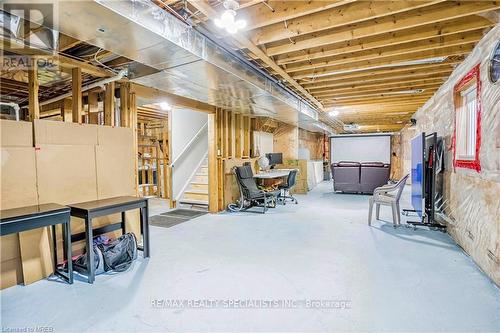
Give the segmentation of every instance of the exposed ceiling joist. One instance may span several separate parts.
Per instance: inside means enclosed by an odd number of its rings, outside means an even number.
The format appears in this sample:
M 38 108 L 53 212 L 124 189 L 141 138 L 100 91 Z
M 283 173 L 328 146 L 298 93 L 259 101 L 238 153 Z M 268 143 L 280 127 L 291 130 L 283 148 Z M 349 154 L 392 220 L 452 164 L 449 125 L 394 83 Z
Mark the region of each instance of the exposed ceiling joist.
M 442 70 L 439 72 L 424 73 L 416 74 L 411 72 L 411 71 L 406 74 L 390 76 L 386 75 L 370 77 L 365 77 L 364 79 L 349 81 L 348 82 L 342 81 L 325 82 L 325 83 L 316 85 L 312 85 L 306 88 L 312 93 L 328 90 L 335 88 L 349 88 L 347 87 L 353 88 L 357 86 L 373 85 L 377 85 L 396 82 L 417 82 L 421 80 L 436 78 L 442 79 L 446 79 L 452 71 L 452 67 L 448 69 Z
M 391 1 L 355 2 L 329 10 L 323 11 L 289 20 L 287 20 L 285 30 L 282 22 L 261 28 L 253 32 L 252 42 L 258 45 L 274 42 L 281 40 L 330 29 L 398 13 L 438 3 L 445 0 L 423 1 L 405 1 Z
M 263 4 L 249 8 L 241 13 L 242 17 L 246 17 L 249 24 L 247 26 L 246 31 L 251 30 L 276 23 L 302 16 L 344 5 L 354 1 L 355 0 L 329 0 L 301 1 L 293 0 L 289 1 L 285 0 L 283 1 L 269 1 L 268 6 Z M 198 2 L 205 1 L 203 0 L 193 0 Z
M 461 45 L 439 49 L 412 53 L 388 57 L 386 58 L 369 60 L 352 63 L 324 67 L 317 70 L 310 70 L 297 72 L 291 76 L 295 79 L 310 78 L 334 74 L 338 72 L 349 71 L 355 71 L 373 68 L 376 67 L 396 65 L 427 59 L 468 54 L 473 48 L 473 44 L 467 44 L 465 45 Z
M 272 45 L 267 47 L 267 51 L 268 55 L 272 56 L 290 52 L 299 51 L 305 49 L 322 46 L 358 38 L 367 37 L 384 33 L 397 31 L 425 25 L 441 21 L 449 20 L 493 10 L 500 8 L 500 4 L 495 1 L 465 1 L 463 2 L 448 2 L 403 13 L 374 20 L 367 21 L 330 32 L 302 36 L 298 38 L 292 43 L 287 43 L 279 45 Z
M 475 31 L 470 33 L 452 35 L 425 40 L 418 42 L 412 42 L 399 45 L 365 51 L 361 51 L 338 56 L 321 61 L 314 61 L 307 63 L 299 63 L 287 66 L 286 68 L 288 72 L 294 72 L 315 69 L 330 66 L 351 63 L 365 60 L 389 58 L 394 56 L 439 49 L 468 44 L 473 44 L 479 41 L 483 35 L 482 31 Z
M 293 53 L 293 52 L 281 55 L 275 57 L 277 63 L 281 65 L 304 61 L 309 61 L 321 58 L 325 58 L 353 52 L 386 47 L 425 40 L 432 38 L 441 37 L 455 34 L 482 31 L 486 28 L 494 26 L 492 22 L 481 17 L 477 17 L 473 20 L 469 17 L 459 19 L 445 22 L 436 23 L 416 28 L 407 29 L 395 32 L 391 32 L 364 38 L 355 39 L 329 45 L 325 47 L 313 48 Z

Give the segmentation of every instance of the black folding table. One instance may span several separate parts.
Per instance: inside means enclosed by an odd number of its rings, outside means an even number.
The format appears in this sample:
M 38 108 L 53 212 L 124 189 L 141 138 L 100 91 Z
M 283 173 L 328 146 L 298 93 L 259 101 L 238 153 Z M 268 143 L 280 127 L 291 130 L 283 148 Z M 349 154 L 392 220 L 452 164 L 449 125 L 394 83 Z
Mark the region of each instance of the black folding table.
M 146 198 L 135 197 L 131 196 L 122 196 L 111 198 L 91 201 L 68 205 L 71 210 L 71 216 L 81 218 L 85 220 L 85 233 L 73 235 L 71 241 L 76 241 L 85 239 L 86 243 L 87 266 L 86 271 L 89 283 L 93 283 L 95 279 L 94 254 L 93 247 L 93 237 L 102 234 L 121 229 L 125 234 L 125 212 L 129 210 L 140 209 L 141 227 L 141 231 L 143 238 L 143 246 L 138 246 L 139 250 L 143 251 L 143 258 L 149 257 L 150 250 L 149 239 L 148 212 L 148 202 Z M 93 218 L 109 215 L 116 213 L 121 213 L 121 222 L 110 224 L 99 228 L 93 229 L 92 222 Z
M 51 226 L 54 250 L 54 273 L 62 278 L 72 285 L 73 281 L 73 271 L 71 257 L 71 238 L 70 215 L 70 210 L 68 207 L 52 203 L 47 204 L 37 205 L 4 210 L 0 210 L 0 236 L 12 234 L 44 227 Z M 63 231 L 63 240 L 64 258 L 67 260 L 66 271 L 62 268 L 58 270 L 57 263 L 57 247 L 55 226 L 61 223 Z

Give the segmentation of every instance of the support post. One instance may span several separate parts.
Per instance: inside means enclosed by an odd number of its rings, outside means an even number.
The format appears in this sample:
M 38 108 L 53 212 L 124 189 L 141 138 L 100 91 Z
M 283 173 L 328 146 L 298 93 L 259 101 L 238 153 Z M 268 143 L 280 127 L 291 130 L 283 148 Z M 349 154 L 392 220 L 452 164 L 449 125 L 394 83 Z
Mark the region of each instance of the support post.
M 111 83 L 106 84 L 105 89 L 104 112 L 104 125 L 111 126 L 115 126 L 115 98 L 114 100 L 115 83 L 113 82 L 109 82 Z
M 214 213 L 218 212 L 218 174 L 217 151 L 217 135 L 216 131 L 217 127 L 217 123 L 216 114 L 214 113 L 208 115 L 208 171 L 209 175 L 208 179 L 209 195 L 209 212 Z
M 72 114 L 73 122 L 82 123 L 82 82 L 81 67 L 76 67 L 72 69 Z
M 33 59 L 31 69 L 28 70 L 28 77 L 29 99 L 29 120 L 32 121 L 40 118 L 40 111 L 38 95 L 39 88 L 38 75 L 37 77 L 38 71 L 38 67 L 36 59 Z
M 130 117 L 129 114 L 128 97 L 130 89 L 129 84 L 127 83 L 123 83 L 120 87 L 120 123 L 121 127 L 130 127 L 129 124 Z

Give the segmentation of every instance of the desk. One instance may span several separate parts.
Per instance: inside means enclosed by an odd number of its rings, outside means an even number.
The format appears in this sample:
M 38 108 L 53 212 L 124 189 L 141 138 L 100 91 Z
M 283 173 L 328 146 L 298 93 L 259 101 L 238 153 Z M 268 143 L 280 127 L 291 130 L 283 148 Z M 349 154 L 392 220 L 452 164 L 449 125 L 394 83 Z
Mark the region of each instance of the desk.
M 3 210 L 0 211 L 0 236 L 12 234 L 39 228 L 50 226 L 52 227 L 52 235 L 54 247 L 54 274 L 58 275 L 71 284 L 73 283 L 73 273 L 71 257 L 72 256 L 71 247 L 70 208 L 60 205 L 52 203 L 46 204 L 22 207 L 13 209 Z M 67 261 L 67 271 L 65 275 L 64 269 L 59 270 L 57 267 L 57 247 L 55 227 L 58 224 L 62 224 L 63 231 L 64 257 Z
M 97 235 L 121 229 L 125 234 L 125 212 L 129 210 L 140 209 L 141 223 L 141 232 L 143 236 L 143 247 L 138 246 L 138 249 L 143 251 L 143 258 L 149 257 L 150 248 L 149 237 L 148 214 L 148 203 L 147 198 L 142 198 L 130 196 L 123 196 L 106 199 L 92 201 L 69 205 L 71 212 L 71 216 L 81 218 L 85 220 L 85 232 L 87 263 L 87 274 L 89 283 L 93 283 L 95 279 L 94 254 L 93 247 L 93 234 Z M 112 214 L 121 212 L 121 221 L 117 223 L 112 224 L 99 228 L 94 231 L 92 225 L 92 219 L 95 218 Z M 81 235 L 74 235 L 72 239 L 74 241 L 78 240 Z
M 263 179 L 274 179 L 278 178 L 287 177 L 289 174 L 293 169 L 276 169 L 272 171 L 262 172 L 260 172 L 254 175 L 254 178 Z

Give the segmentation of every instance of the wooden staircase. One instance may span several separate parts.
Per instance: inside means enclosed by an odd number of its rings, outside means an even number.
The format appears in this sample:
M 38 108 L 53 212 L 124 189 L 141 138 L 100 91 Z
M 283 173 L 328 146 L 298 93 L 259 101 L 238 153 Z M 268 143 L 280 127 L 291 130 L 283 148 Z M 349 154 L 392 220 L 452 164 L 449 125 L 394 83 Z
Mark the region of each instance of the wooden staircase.
M 208 184 L 208 159 L 205 159 L 192 178 L 187 188 L 184 192 L 181 198 L 178 203 L 182 205 L 186 205 L 199 207 L 208 208 L 209 197 Z

